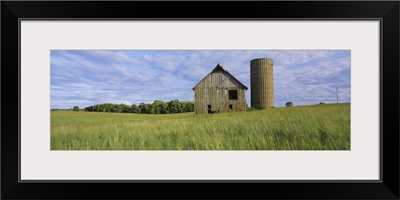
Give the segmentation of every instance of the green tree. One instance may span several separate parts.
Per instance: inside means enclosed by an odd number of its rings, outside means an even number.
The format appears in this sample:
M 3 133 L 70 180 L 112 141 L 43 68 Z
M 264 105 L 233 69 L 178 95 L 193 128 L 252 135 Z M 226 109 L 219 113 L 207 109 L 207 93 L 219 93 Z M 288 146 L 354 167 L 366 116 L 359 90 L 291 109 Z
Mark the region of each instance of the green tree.
M 131 107 L 128 105 L 124 104 L 120 105 L 122 106 L 122 111 L 120 112 L 127 113 L 132 113 Z
M 284 105 L 286 105 L 286 107 L 292 107 L 293 105 L 293 103 L 292 102 L 288 102 Z
M 163 109 L 163 106 L 164 102 L 160 100 L 155 100 L 152 105 L 153 113 L 156 114 L 161 114 Z
M 132 103 L 131 109 L 132 113 L 138 113 L 138 109 L 139 109 L 137 105 L 133 104 Z
M 74 106 L 73 109 L 73 111 L 79 111 L 79 107 L 78 106 Z
M 180 101 L 176 99 L 174 100 L 170 100 L 172 101 L 168 102 L 168 107 L 169 113 L 181 113 L 182 111 L 182 106 L 180 102 L 178 102 Z
M 120 104 L 115 104 L 109 103 L 93 105 L 94 106 L 85 107 L 84 110 L 88 112 L 101 112 L 132 113 L 155 114 L 167 114 L 171 113 L 194 112 L 194 102 L 188 101 L 184 101 L 180 102 L 177 99 L 166 102 L 160 100 L 156 100 L 152 103 L 145 103 L 143 102 L 138 105 L 132 104 L 132 106 L 127 105 L 122 103 Z
M 139 108 L 139 112 L 137 113 L 147 113 L 149 110 L 149 104 L 147 104 L 143 102 L 138 106 Z
M 189 101 L 184 101 L 180 102 L 181 104 L 181 106 L 183 110 L 183 112 L 194 112 L 194 103 Z
M 167 102 L 163 102 L 161 106 L 161 114 L 169 114 L 170 113 L 168 109 L 168 103 Z

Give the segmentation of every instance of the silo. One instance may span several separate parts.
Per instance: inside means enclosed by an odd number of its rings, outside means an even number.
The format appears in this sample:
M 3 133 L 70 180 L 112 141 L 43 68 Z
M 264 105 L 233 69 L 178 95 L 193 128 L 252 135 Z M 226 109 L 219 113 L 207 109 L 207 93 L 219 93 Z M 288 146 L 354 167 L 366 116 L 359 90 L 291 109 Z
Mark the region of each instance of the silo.
M 257 109 L 262 109 L 267 108 L 274 107 L 274 97 L 273 74 L 273 60 L 269 58 L 258 58 L 250 61 L 250 70 L 251 92 L 251 107 L 255 107 Z

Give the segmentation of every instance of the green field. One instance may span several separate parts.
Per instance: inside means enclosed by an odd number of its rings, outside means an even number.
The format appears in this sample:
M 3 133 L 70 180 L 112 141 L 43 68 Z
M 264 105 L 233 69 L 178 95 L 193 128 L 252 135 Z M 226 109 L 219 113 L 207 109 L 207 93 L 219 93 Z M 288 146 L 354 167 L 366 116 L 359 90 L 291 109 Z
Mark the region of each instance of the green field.
M 227 113 L 197 116 L 193 113 L 173 114 L 148 114 L 77 112 L 71 111 L 51 111 L 51 150 L 350 150 L 350 102 L 341 104 L 331 104 L 282 108 L 274 108 L 257 111 L 236 113 Z

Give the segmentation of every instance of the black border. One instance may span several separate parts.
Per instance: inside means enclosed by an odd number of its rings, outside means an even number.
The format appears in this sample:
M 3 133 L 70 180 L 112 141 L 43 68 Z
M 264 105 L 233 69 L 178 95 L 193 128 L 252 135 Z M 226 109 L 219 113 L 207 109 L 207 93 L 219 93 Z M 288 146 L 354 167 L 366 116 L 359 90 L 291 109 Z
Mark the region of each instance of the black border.
M 337 1 L 286 1 L 282 2 L 268 1 L 241 2 L 237 1 L 229 2 L 225 1 L 217 2 L 205 1 L 201 2 L 175 1 L 146 2 L 130 1 L 111 2 L 103 1 L 62 1 L 58 2 L 46 1 L 1 1 L 1 110 L 1 199 L 119 199 L 123 198 L 148 199 L 194 199 L 216 198 L 233 199 L 347 199 L 399 199 L 399 13 L 400 3 L 396 1 L 355 1 L 351 2 Z M 359 181 L 355 182 L 309 182 L 305 181 L 293 182 L 265 182 L 197 181 L 171 181 L 131 182 L 97 182 L 93 181 L 83 182 L 18 182 L 19 144 L 18 132 L 20 132 L 19 120 L 20 110 L 19 45 L 19 19 L 56 19 L 174 19 L 183 20 L 188 19 L 205 20 L 228 19 L 251 20 L 276 19 L 339 19 L 343 20 L 352 19 L 381 19 L 381 25 L 381 96 L 381 143 L 382 147 L 381 166 L 382 181 L 378 182 Z M 15 77 L 18 72 L 18 84 Z

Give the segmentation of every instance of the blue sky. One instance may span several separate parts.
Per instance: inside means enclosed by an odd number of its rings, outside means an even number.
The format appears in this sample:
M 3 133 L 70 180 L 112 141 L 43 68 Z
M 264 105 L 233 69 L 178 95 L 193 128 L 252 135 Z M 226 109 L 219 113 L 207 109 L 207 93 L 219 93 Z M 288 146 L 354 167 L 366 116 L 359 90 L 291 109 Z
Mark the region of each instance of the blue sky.
M 61 108 L 66 109 L 75 106 L 82 108 L 92 105 L 106 103 L 124 103 L 129 105 L 142 103 L 151 103 L 155 100 L 169 101 L 175 99 L 182 101 L 194 101 L 193 87 L 219 63 L 241 82 L 249 88 L 246 94 L 247 101 L 250 106 L 250 60 L 257 58 L 273 58 L 274 67 L 275 107 L 283 107 L 287 101 L 292 101 L 294 105 L 305 105 L 316 104 L 320 102 L 331 103 L 336 103 L 336 86 L 339 90 L 339 102 L 350 102 L 350 50 L 262 50 L 258 51 L 238 50 L 115 50 L 107 51 L 91 50 L 51 50 L 50 65 L 51 108 Z

